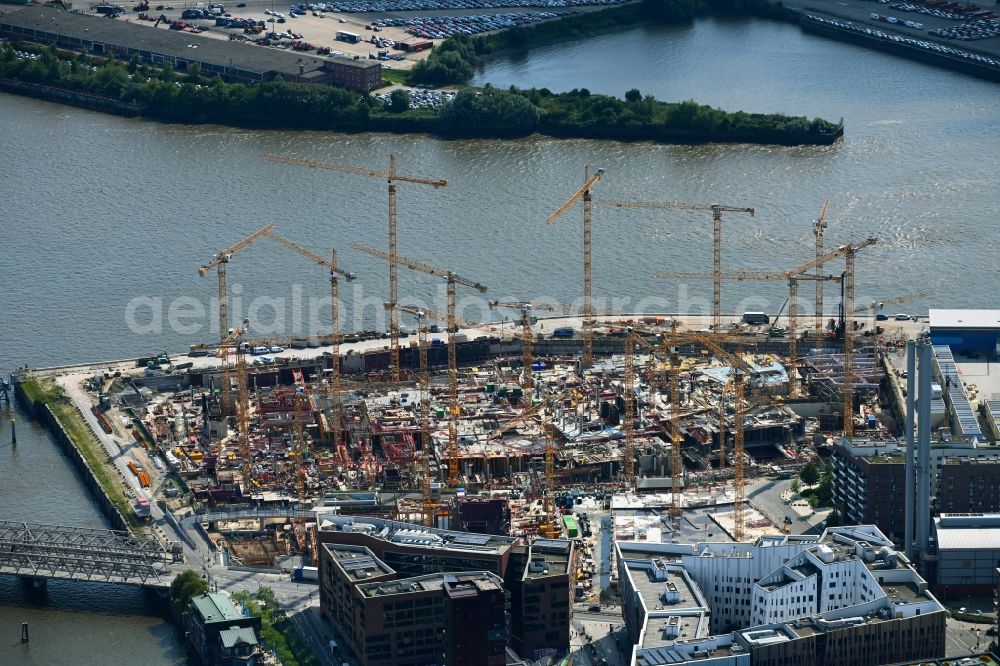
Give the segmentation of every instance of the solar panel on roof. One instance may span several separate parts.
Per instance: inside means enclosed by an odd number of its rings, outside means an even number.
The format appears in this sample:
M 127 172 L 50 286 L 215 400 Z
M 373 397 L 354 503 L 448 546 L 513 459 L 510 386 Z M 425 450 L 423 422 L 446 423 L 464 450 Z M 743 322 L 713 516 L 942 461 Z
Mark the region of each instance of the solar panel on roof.
M 453 544 L 484 545 L 488 543 L 491 539 L 490 535 L 468 533 L 466 534 L 461 534 L 455 537 L 452 541 Z
M 342 568 L 346 571 L 354 571 L 360 569 L 371 568 L 375 568 L 376 564 L 373 558 L 369 556 L 365 556 L 345 561 L 341 561 Z

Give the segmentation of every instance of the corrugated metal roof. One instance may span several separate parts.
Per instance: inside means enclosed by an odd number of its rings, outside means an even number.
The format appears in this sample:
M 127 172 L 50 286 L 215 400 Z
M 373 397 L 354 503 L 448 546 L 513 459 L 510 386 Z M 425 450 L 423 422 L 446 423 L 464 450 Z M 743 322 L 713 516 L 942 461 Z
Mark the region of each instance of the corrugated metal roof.
M 1000 549 L 1000 529 L 996 528 L 945 528 L 936 530 L 938 551 L 947 550 L 961 550 Z
M 981 329 L 1000 329 L 1000 310 L 994 309 L 929 309 L 929 323 L 932 330 L 936 328 Z

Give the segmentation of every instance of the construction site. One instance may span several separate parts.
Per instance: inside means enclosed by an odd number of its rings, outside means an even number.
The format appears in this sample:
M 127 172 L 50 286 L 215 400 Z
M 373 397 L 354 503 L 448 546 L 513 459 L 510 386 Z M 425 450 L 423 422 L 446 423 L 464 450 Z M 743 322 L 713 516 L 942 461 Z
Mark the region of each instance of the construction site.
M 397 251 L 396 186 L 446 187 L 446 180 L 399 175 L 392 157 L 388 172 L 267 155 L 274 163 L 377 178 L 388 184 L 388 248 L 354 244 L 353 251 L 384 260 L 389 272 L 388 331 L 344 332 L 335 307 L 324 336 L 262 340 L 252 336 L 248 321 L 229 321 L 227 273 L 252 243 L 279 243 L 294 258 L 319 265 L 335 304 L 342 284 L 358 277 L 339 263 L 337 248 L 303 248 L 269 224 L 190 269 L 218 280 L 220 340 L 192 345 L 188 353 L 139 359 L 131 369 L 106 369 L 88 377 L 86 387 L 106 428 L 136 440 L 136 474 L 144 474 L 149 498 L 211 514 L 208 534 L 239 563 L 273 568 L 281 558 L 298 557 L 305 565 L 316 564 L 317 532 L 325 513 L 368 515 L 444 529 L 493 533 L 528 539 L 579 536 L 556 497 L 574 488 L 644 497 L 676 522 L 685 511 L 721 505 L 729 516 L 717 522 L 735 542 L 780 528 L 748 506 L 744 487 L 751 478 L 797 471 L 830 437 L 894 428 L 896 416 L 885 400 L 883 350 L 906 343 L 884 333 L 874 305 L 854 303 L 856 259 L 878 239 L 864 238 L 827 247 L 824 242 L 826 207 L 812 224 L 816 239 L 815 258 L 805 264 L 762 272 L 722 269 L 723 216 L 755 213 L 753 208 L 677 202 L 603 200 L 592 197 L 605 171 L 586 171 L 582 186 L 563 201 L 554 201 L 550 224 L 583 212 L 582 309 L 526 301 L 488 301 L 498 320 L 475 323 L 455 315 L 457 292 L 488 293 L 488 285 Z M 711 315 L 597 312 L 591 305 L 591 224 L 601 207 L 702 210 L 713 239 L 713 269 L 702 273 L 656 273 L 658 279 L 712 284 Z M 789 297 L 779 313 L 722 316 L 723 283 L 754 280 L 786 283 Z M 400 306 L 400 290 L 422 275 L 447 281 L 448 308 L 444 312 Z M 802 282 L 815 286 L 815 316 L 804 316 L 797 299 Z M 830 282 L 837 290 L 836 307 L 823 308 Z M 497 325 L 504 311 L 519 324 L 512 330 Z M 646 530 L 624 526 L 630 540 Z

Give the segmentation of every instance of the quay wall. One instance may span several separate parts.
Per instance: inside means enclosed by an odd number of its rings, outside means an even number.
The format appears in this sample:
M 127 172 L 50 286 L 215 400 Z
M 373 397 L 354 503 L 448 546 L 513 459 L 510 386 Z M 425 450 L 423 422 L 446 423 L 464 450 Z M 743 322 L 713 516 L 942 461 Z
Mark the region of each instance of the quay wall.
M 887 40 L 831 25 L 819 23 L 808 19 L 803 11 L 800 15 L 800 27 L 804 31 L 861 45 L 866 47 L 938 66 L 992 81 L 1000 81 L 1000 69 L 986 64 L 968 61 L 948 55 L 897 42 Z M 879 24 L 877 28 L 886 32 L 891 32 L 891 26 Z M 832 15 L 824 11 L 816 11 L 825 15 Z M 899 36 L 912 37 L 898 32 Z
M 127 117 L 135 117 L 141 115 L 146 108 L 140 105 L 127 103 L 117 99 L 93 94 L 34 83 L 29 83 L 6 78 L 0 78 L 0 91 L 44 100 Z
M 20 382 L 15 381 L 14 392 L 19 404 L 27 410 L 32 417 L 46 427 L 55 441 L 67 457 L 111 525 L 112 529 L 130 531 L 129 523 L 104 491 L 89 464 L 78 449 L 56 416 L 47 404 L 32 402 L 23 391 Z

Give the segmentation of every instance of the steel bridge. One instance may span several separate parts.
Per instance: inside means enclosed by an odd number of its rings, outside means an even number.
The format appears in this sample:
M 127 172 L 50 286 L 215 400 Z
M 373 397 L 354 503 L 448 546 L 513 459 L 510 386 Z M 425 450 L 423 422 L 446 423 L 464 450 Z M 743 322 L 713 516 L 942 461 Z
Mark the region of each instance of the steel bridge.
M 162 586 L 167 584 L 172 575 L 164 571 L 171 554 L 154 539 L 140 539 L 125 531 L 72 527 L 0 520 L 0 572 L 30 577 Z

